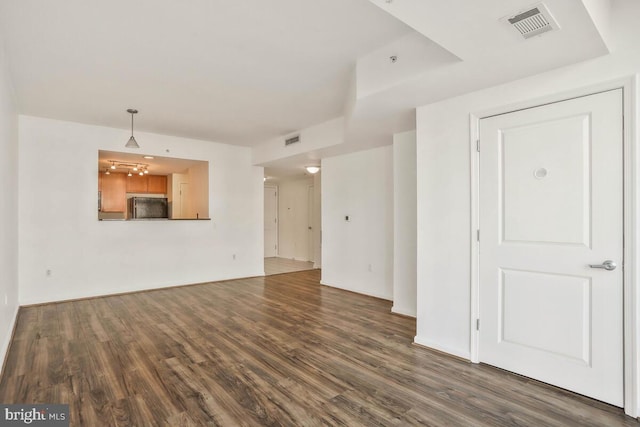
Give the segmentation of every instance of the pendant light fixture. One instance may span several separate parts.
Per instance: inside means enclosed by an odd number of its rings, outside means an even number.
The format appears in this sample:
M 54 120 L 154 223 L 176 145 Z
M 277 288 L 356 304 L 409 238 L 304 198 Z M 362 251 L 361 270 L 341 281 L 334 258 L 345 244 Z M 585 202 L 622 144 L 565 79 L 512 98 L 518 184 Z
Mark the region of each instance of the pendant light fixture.
M 131 136 L 125 146 L 127 148 L 140 148 L 139 144 L 138 144 L 133 135 L 133 127 L 134 115 L 138 113 L 138 110 L 134 109 L 127 109 L 127 112 L 131 114 Z

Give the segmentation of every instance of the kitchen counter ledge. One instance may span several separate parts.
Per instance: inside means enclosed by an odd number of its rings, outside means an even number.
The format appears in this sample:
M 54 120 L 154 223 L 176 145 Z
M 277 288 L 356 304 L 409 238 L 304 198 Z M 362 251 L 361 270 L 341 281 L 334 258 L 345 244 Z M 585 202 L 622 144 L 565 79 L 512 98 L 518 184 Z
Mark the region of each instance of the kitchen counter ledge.
M 151 218 L 129 219 L 110 219 L 104 218 L 106 219 L 98 219 L 98 221 L 118 221 L 122 222 L 125 221 L 129 222 L 150 221 L 210 221 L 212 218 Z

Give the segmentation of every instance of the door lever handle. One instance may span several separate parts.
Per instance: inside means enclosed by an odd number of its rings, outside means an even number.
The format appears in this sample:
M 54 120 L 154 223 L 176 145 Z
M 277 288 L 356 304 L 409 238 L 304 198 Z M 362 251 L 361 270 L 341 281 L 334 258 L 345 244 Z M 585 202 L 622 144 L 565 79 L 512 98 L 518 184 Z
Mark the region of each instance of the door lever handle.
M 610 260 L 606 260 L 601 264 L 589 264 L 589 267 L 592 268 L 604 269 L 610 271 L 615 270 L 617 266 L 617 265 L 614 261 Z

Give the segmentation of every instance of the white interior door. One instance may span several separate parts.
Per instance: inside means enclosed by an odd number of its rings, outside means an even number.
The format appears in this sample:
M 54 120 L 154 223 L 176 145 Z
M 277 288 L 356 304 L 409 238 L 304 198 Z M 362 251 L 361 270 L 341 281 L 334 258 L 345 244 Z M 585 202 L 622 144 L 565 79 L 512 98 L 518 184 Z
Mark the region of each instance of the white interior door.
M 277 256 L 278 222 L 278 208 L 277 187 L 269 186 L 265 186 L 264 191 L 264 257 L 273 257 Z
M 622 96 L 621 89 L 483 119 L 480 123 L 480 238 L 479 251 L 480 311 L 479 349 L 480 361 L 555 385 L 619 406 L 623 406 L 623 219 Z M 618 265 L 616 269 L 591 268 L 590 264 L 601 265 L 607 259 Z

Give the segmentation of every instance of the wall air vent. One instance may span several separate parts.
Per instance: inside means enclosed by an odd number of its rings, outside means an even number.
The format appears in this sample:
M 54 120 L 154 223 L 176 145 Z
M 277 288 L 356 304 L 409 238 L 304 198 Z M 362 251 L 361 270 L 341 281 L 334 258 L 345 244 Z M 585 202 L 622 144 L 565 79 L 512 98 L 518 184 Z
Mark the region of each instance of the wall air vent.
M 301 136 L 297 135 L 286 139 L 285 142 L 285 146 L 300 142 L 300 137 Z
M 523 38 L 528 39 L 550 31 L 559 29 L 559 26 L 545 5 L 540 3 L 524 11 L 519 12 L 512 16 L 504 18 L 504 20 L 514 27 Z

